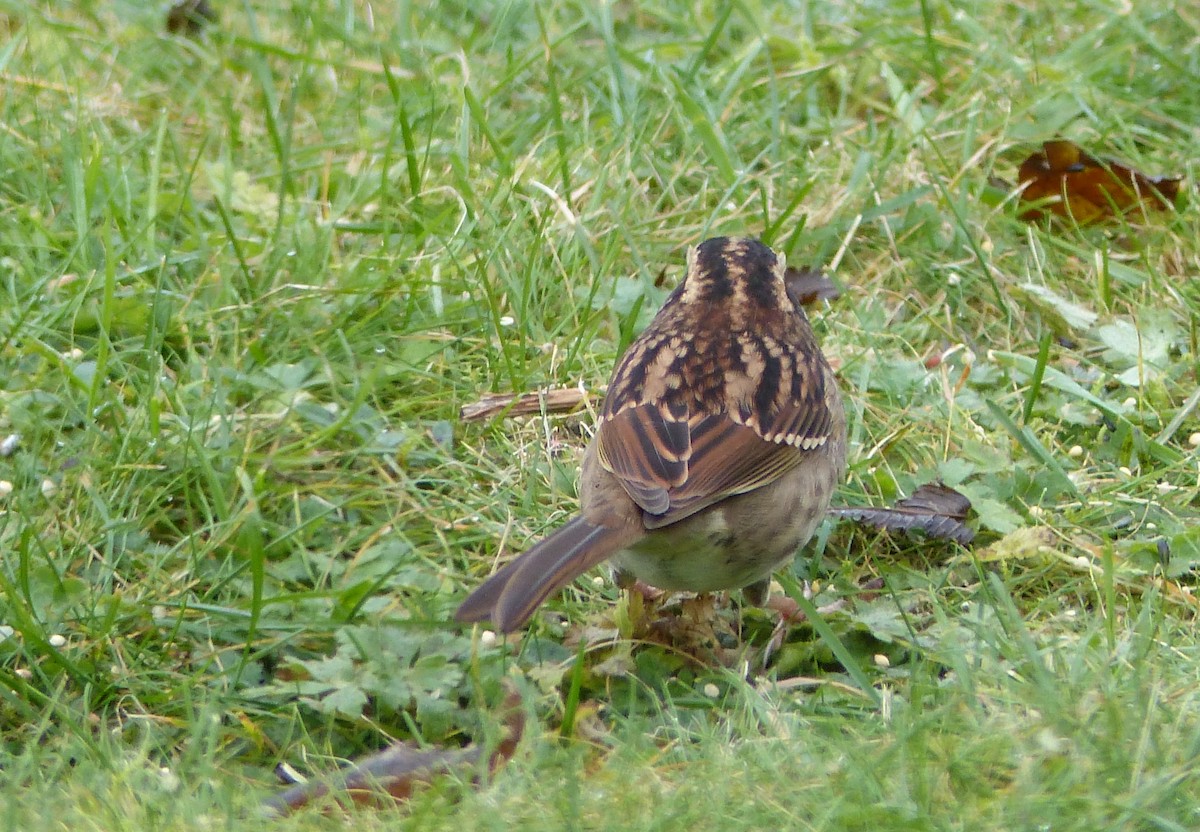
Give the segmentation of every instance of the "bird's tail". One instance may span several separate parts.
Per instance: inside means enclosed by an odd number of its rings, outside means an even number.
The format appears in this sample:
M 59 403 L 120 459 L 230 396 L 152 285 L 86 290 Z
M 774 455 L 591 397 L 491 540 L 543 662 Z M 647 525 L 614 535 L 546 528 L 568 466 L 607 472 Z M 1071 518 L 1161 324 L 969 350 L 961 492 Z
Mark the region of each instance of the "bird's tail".
M 546 598 L 564 587 L 585 571 L 606 559 L 642 535 L 641 530 L 624 527 L 608 527 L 592 524 L 582 517 L 576 517 L 496 572 L 461 604 L 455 615 L 457 621 L 466 623 L 488 620 L 501 632 L 511 632 L 522 627 Z

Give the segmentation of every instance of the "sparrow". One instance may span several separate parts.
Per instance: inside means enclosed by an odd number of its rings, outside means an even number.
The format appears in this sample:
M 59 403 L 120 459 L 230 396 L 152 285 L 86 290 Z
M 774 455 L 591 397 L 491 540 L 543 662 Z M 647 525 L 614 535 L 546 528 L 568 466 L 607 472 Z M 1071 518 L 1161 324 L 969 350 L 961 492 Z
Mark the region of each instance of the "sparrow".
M 645 331 L 630 346 L 615 366 L 593 437 L 583 456 L 580 484 L 581 513 L 496 572 L 468 596 L 455 613 L 457 622 L 490 621 L 499 632 L 511 632 L 524 626 L 542 602 L 594 566 L 611 559 L 620 585 L 638 580 L 663 590 L 701 593 L 738 589 L 756 606 L 767 601 L 771 573 L 790 560 L 815 531 L 845 470 L 847 426 L 833 371 L 821 351 L 801 304 L 785 286 L 785 257 L 755 239 L 717 237 L 688 251 L 686 275 Z

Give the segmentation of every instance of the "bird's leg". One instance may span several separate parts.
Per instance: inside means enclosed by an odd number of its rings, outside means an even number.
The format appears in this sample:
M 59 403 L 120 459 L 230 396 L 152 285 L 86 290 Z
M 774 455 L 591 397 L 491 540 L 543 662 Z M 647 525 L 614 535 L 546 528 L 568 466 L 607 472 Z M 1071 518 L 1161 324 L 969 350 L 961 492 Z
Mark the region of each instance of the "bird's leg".
M 620 590 L 631 592 L 636 592 L 648 601 L 656 601 L 663 597 L 664 592 L 636 578 L 632 573 L 618 568 L 613 568 L 613 581 Z

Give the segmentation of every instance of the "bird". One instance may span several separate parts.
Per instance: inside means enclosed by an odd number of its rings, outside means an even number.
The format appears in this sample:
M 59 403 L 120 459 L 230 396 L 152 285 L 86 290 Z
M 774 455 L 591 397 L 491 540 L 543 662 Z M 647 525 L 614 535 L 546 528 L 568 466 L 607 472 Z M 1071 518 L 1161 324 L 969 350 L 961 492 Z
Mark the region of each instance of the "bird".
M 641 335 L 632 342 L 614 368 L 594 434 L 583 456 L 580 478 L 580 513 L 494 573 L 462 602 L 454 616 L 459 623 L 489 622 L 502 634 L 522 629 L 543 602 L 592 567 L 610 559 L 622 587 L 636 579 L 662 590 L 702 593 L 741 589 L 748 602 L 759 606 L 768 600 L 771 573 L 791 560 L 819 525 L 846 467 L 846 420 L 835 376 L 820 348 L 802 306 L 785 285 L 786 257 L 754 238 L 713 237 L 688 250 L 685 276 Z

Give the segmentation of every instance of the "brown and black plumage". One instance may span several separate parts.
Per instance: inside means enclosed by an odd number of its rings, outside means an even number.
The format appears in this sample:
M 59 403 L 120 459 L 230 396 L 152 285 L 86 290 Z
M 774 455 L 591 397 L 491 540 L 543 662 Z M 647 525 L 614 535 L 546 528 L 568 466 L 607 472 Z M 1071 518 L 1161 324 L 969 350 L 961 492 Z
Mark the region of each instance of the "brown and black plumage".
M 788 561 L 809 538 L 825 512 L 845 465 L 845 417 L 832 371 L 821 352 L 804 312 L 784 287 L 784 258 L 753 239 L 712 238 L 689 252 L 687 274 L 643 334 L 630 346 L 614 370 L 595 436 L 585 452 L 581 476 L 581 514 L 500 569 L 462 603 L 455 617 L 464 623 L 487 620 L 504 633 L 522 627 L 546 598 L 601 561 L 612 560 L 618 571 L 662 589 L 702 592 L 748 587 L 762 600 L 771 572 Z

